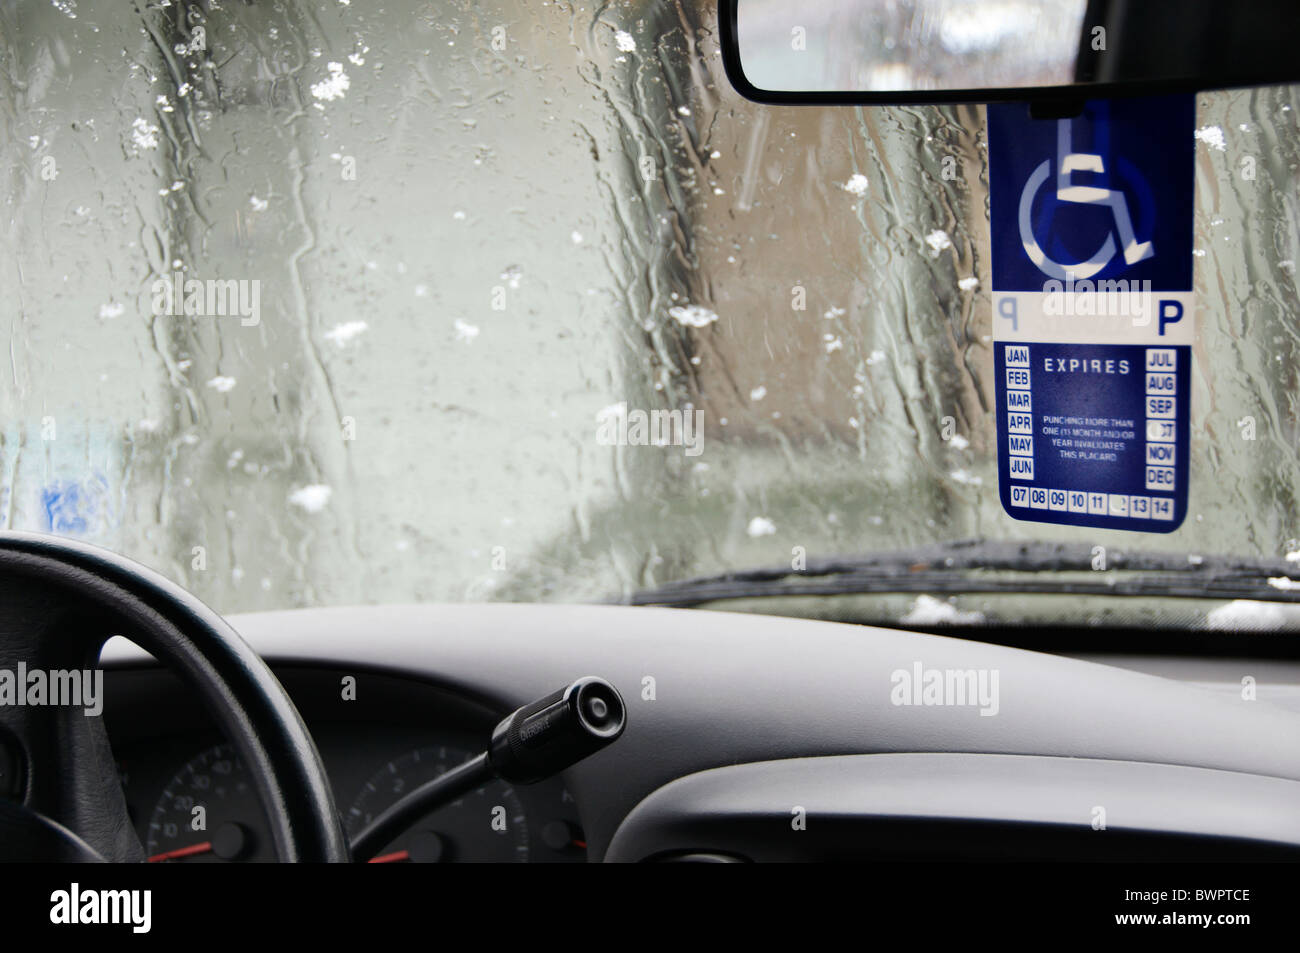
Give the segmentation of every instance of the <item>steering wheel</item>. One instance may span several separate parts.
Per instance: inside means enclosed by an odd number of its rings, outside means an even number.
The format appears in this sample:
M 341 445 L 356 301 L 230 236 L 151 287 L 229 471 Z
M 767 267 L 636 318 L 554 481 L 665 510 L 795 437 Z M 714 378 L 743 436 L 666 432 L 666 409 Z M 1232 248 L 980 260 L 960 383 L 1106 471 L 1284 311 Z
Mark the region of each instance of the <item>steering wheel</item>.
M 0 789 L 0 860 L 144 861 L 144 851 L 128 817 L 117 770 L 102 719 L 77 706 L 15 703 L 33 699 L 16 680 L 20 671 L 54 673 L 91 671 L 108 636 L 125 635 L 185 680 L 196 691 L 251 773 L 272 831 L 276 856 L 281 862 L 349 862 L 350 853 L 320 757 L 294 705 L 267 666 L 219 615 L 163 576 L 99 547 L 34 533 L 0 532 L 0 680 L 8 670 L 19 695 L 0 693 L 0 763 L 17 763 L 6 777 L 21 777 L 16 791 Z

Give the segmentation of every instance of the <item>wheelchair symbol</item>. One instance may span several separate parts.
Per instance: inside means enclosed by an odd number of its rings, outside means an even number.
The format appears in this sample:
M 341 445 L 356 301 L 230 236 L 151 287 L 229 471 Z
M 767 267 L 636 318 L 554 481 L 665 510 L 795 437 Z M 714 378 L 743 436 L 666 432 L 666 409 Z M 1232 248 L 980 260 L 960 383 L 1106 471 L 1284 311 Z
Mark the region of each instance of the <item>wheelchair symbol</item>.
M 1059 119 L 1057 126 L 1057 180 L 1056 197 L 1058 201 L 1090 205 L 1108 206 L 1111 210 L 1123 249 L 1123 260 L 1130 266 L 1154 256 L 1155 250 L 1152 242 L 1137 242 L 1134 234 L 1127 201 L 1122 192 L 1106 188 L 1072 185 L 1071 176 L 1074 172 L 1105 173 L 1105 165 L 1101 155 L 1073 152 L 1071 145 L 1071 119 Z M 1019 205 L 1019 227 L 1022 244 L 1027 255 L 1044 274 L 1060 280 L 1086 280 L 1106 268 L 1116 254 L 1114 234 L 1108 233 L 1105 241 L 1090 258 L 1073 264 L 1059 264 L 1044 252 L 1033 233 L 1031 214 L 1033 202 L 1040 188 L 1050 177 L 1050 159 L 1045 159 L 1029 177 L 1022 192 Z

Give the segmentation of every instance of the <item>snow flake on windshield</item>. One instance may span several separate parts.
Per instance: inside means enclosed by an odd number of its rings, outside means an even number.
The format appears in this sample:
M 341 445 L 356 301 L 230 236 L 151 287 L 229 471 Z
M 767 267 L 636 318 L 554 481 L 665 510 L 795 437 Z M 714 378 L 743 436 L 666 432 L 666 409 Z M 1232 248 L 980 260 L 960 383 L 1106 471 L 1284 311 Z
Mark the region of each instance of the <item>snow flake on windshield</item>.
M 700 305 L 688 304 L 684 306 L 674 306 L 669 309 L 669 315 L 684 326 L 703 328 L 718 320 L 718 315 L 713 311 Z
M 368 329 L 368 324 L 363 321 L 351 321 L 337 325 L 331 330 L 324 334 L 325 338 L 341 348 L 346 345 Z
M 620 52 L 634 52 L 637 48 L 635 40 L 628 32 L 621 30 L 615 32 L 615 40 L 617 48 Z
M 220 393 L 227 393 L 235 387 L 237 382 L 236 378 L 227 376 L 216 376 L 207 382 L 207 386 L 215 390 Z
M 865 175 L 858 173 L 854 173 L 842 187 L 846 191 L 853 195 L 861 197 L 867 192 L 869 185 L 868 179 Z
M 905 624 L 916 626 L 959 625 L 980 625 L 985 623 L 984 613 L 976 611 L 961 611 L 951 604 L 923 594 L 918 597 L 910 610 L 900 621 Z
M 1219 151 L 1226 151 L 1226 145 L 1225 137 L 1222 128 L 1216 125 L 1208 125 L 1197 129 L 1194 133 L 1195 138 L 1205 143 L 1211 147 Z
M 156 149 L 158 145 L 158 139 L 159 127 L 150 123 L 142 117 L 135 119 L 132 123 L 132 141 L 137 150 L 148 149 Z
M 320 484 L 310 484 L 294 490 L 289 496 L 289 503 L 301 508 L 310 513 L 320 512 L 328 503 L 333 492 L 331 486 Z
M 776 533 L 776 527 L 772 520 L 762 516 L 757 516 L 752 518 L 747 527 L 747 534 L 752 538 L 757 538 L 763 536 L 772 535 Z
M 937 229 L 926 235 L 925 240 L 931 249 L 931 256 L 935 257 L 943 250 L 952 247 L 952 242 L 945 230 Z
M 350 80 L 341 63 L 332 61 L 327 64 L 330 76 L 326 79 L 312 85 L 311 92 L 314 97 L 321 100 L 331 101 L 343 98 L 350 85 Z
M 1297 614 L 1295 609 L 1289 606 L 1250 600 L 1234 600 L 1207 613 L 1206 624 L 1209 629 L 1235 631 L 1243 630 L 1264 631 L 1279 630 L 1294 622 Z
M 456 334 L 456 339 L 462 342 L 471 343 L 476 339 L 480 332 L 479 326 L 469 324 L 463 320 L 458 318 L 454 322 L 454 327 Z

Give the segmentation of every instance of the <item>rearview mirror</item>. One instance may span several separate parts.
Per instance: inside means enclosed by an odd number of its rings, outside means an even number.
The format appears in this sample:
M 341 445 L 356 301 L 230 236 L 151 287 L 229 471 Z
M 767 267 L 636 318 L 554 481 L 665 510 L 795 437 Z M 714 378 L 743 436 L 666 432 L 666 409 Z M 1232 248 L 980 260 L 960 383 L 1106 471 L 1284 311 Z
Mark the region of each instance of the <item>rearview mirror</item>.
M 1300 80 L 1294 48 L 1300 36 L 1300 3 L 1292 0 L 894 0 L 720 0 L 724 60 L 730 81 L 746 97 L 769 103 L 833 102 L 869 104 L 1050 99 L 1181 91 Z

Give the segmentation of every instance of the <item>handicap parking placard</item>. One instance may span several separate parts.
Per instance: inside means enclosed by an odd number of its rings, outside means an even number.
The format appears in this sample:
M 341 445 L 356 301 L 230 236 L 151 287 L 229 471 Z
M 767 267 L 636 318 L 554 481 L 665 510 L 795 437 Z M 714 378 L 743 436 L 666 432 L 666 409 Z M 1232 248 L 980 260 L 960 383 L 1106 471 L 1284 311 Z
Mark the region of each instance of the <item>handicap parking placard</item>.
M 1088 101 L 1078 117 L 1035 120 L 1024 103 L 988 105 L 988 128 L 996 411 L 1000 495 L 1005 512 L 1019 520 L 1166 533 L 1179 527 L 1187 512 L 1189 414 L 1194 311 L 1192 296 L 1194 96 Z

